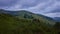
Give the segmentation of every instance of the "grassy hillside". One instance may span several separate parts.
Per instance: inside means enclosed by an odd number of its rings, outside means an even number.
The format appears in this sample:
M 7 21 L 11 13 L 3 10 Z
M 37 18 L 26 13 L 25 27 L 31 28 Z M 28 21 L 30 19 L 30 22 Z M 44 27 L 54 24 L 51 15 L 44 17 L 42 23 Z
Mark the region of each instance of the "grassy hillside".
M 20 19 L 26 18 L 29 19 L 36 19 L 34 18 L 38 19 L 47 24 L 49 23 L 51 25 L 55 24 L 55 21 L 51 18 L 43 15 L 35 14 L 31 12 L 25 10 L 15 11 L 10 11 L 1 9 L 0 11 L 2 11 L 0 13 L 4 13 L 13 15 L 14 16 L 19 18 Z
M 0 34 L 6 34 L 11 32 L 15 29 L 16 29 L 19 24 L 17 23 L 20 22 L 16 20 L 13 16 L 6 14 L 0 14 Z
M 47 23 L 42 21 L 43 20 L 37 19 L 25 19 L 27 18 L 20 19 L 16 18 L 16 17 L 9 14 L 0 14 L 0 34 L 56 34 L 56 32 L 53 27 L 50 27 L 44 23 Z
M 60 23 L 57 23 L 53 20 L 47 18 L 46 19 L 44 15 L 44 17 L 40 15 L 40 16 L 36 14 L 34 14 L 30 12 L 20 11 L 22 12 L 6 12 L 2 11 L 5 13 L 1 13 L 0 11 L 0 34 L 59 34 L 60 32 L 60 28 L 59 30 L 60 24 Z M 55 25 L 53 25 L 54 23 Z M 56 23 L 57 24 L 55 24 L 55 23 Z M 58 28 L 58 26 L 59 26 L 59 27 Z

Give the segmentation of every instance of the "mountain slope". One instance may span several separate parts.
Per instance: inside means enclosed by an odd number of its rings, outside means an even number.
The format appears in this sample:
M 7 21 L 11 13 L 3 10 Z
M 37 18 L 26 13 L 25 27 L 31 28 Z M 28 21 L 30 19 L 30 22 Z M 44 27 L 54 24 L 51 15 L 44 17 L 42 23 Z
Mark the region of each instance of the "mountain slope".
M 18 21 L 16 21 L 16 19 L 12 16 L 7 14 L 0 14 L 0 34 L 9 34 L 9 32 L 11 32 L 12 30 L 16 29 L 18 25 L 17 23 Z M 12 34 L 10 33 L 10 34 Z
M 52 25 L 56 23 L 55 22 L 52 18 L 46 16 L 35 14 L 25 10 L 15 11 L 10 11 L 4 10 L 0 10 L 0 12 L 8 14 L 10 14 L 19 18 L 19 19 L 23 18 L 21 19 L 25 18 L 30 19 L 38 19 L 42 21 L 47 24 L 48 24 L 48 23 Z
M 47 23 L 45 22 L 44 22 L 38 19 L 30 19 L 22 18 L 24 19 L 19 19 L 16 17 L 9 14 L 3 14 L 5 13 L 1 14 L 0 15 L 0 34 L 55 34 L 54 33 L 56 31 L 50 30 L 52 28 L 50 27 L 44 23 Z M 53 33 L 52 32 L 53 31 Z
M 58 22 L 60 22 L 60 17 L 54 17 L 53 19 Z
M 15 12 L 12 12 L 11 13 L 10 12 L 9 13 L 5 11 L 5 12 L 4 11 L 0 12 L 0 34 L 55 34 L 55 31 L 52 29 L 53 26 L 51 26 L 52 23 L 56 23 L 55 22 L 43 17 L 43 16 L 39 16 L 40 15 L 34 14 L 35 13 L 25 12 L 25 11 L 21 11 L 20 13 L 18 12 L 18 13 Z M 17 14 L 19 14 L 17 15 Z M 22 15 L 24 15 L 22 16 Z M 21 12 L 22 12 L 22 13 Z M 15 13 L 15 14 L 14 13 Z M 16 14 L 16 15 L 15 15 Z M 21 15 L 20 14 L 21 14 Z M 25 15 L 25 16 L 24 16 Z M 28 16 L 28 17 L 27 17 Z

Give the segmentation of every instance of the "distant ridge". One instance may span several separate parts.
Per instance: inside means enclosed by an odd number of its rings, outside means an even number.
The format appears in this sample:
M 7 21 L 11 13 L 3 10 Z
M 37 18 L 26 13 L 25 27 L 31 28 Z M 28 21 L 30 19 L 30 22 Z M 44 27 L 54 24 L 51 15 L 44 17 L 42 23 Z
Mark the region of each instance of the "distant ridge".
M 58 22 L 60 22 L 60 17 L 54 17 L 53 19 Z

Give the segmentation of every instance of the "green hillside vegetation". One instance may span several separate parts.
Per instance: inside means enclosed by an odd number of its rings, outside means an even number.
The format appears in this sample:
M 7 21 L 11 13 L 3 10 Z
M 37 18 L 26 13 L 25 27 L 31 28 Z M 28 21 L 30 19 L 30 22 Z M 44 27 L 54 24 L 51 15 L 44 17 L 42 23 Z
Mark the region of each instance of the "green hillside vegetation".
M 7 34 L 8 33 L 13 31 L 11 30 L 14 30 L 18 25 L 18 21 L 16 21 L 16 19 L 10 15 L 6 14 L 0 14 L 0 34 Z
M 25 18 L 28 19 L 36 19 L 34 18 L 38 19 L 44 23 L 52 25 L 56 24 L 55 23 L 55 21 L 45 18 L 46 16 L 45 17 L 42 15 L 35 14 L 25 10 L 21 10 L 16 13 L 17 14 L 16 18 L 17 17 L 21 19 Z
M 3 14 L 5 13 L 1 14 L 0 15 L 0 34 L 55 34 L 59 33 L 57 29 L 57 32 L 55 28 L 59 27 L 60 25 L 58 25 L 58 23 L 53 26 L 52 28 L 47 25 L 38 19 L 25 19 L 27 18 L 23 19 L 19 19 L 11 15 L 7 14 Z
M 53 27 L 54 31 L 55 31 L 59 34 L 60 34 L 60 22 L 56 22 L 56 23 Z
M 59 26 L 60 27 L 59 23 L 56 23 L 56 24 L 51 26 L 50 22 L 51 23 L 55 23 L 55 22 L 49 20 L 39 16 L 35 15 L 30 15 L 30 18 L 28 13 L 27 16 L 24 16 L 23 18 L 19 16 L 20 17 L 16 17 L 12 15 L 8 14 L 6 14 L 2 13 L 1 15 L 0 13 L 0 34 L 59 34 L 60 32 Z M 25 15 L 27 14 L 23 14 Z
M 10 11 L 1 9 L 0 12 L 3 13 L 10 14 L 20 19 L 25 19 L 23 18 L 30 19 L 36 19 L 34 18 L 38 19 L 43 22 L 43 23 L 52 25 L 55 24 L 55 21 L 51 19 L 52 20 L 48 19 L 51 17 L 46 18 L 46 16 L 39 14 L 40 15 L 36 14 L 35 14 L 31 12 L 24 10 L 14 11 Z

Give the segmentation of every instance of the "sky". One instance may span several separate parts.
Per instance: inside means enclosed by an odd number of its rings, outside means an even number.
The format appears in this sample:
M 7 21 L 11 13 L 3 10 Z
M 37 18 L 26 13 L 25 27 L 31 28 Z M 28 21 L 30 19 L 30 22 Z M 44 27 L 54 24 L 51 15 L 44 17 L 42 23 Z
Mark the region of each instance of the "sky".
M 60 0 L 0 0 L 0 9 L 11 10 L 27 10 L 34 13 L 39 14 L 40 14 L 51 17 L 60 17 Z

